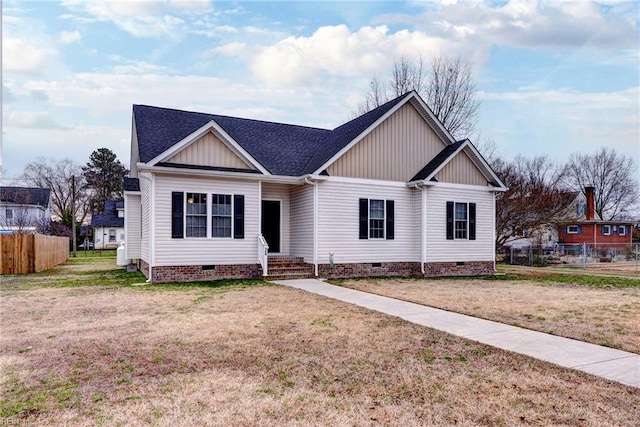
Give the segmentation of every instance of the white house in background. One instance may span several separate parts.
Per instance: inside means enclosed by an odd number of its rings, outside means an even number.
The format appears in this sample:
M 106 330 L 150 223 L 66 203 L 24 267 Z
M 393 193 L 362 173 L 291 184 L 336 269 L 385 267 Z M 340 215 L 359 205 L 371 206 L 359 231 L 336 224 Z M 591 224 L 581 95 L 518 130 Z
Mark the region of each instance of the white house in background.
M 22 233 L 33 233 L 51 221 L 51 193 L 50 189 L 42 188 L 20 187 L 14 187 L 0 186 L 0 231 Z
M 106 200 L 103 214 L 92 214 L 91 224 L 93 231 L 93 239 L 94 249 L 112 249 L 116 248 L 125 240 L 124 217 L 124 201 Z
M 136 261 L 151 282 L 205 280 L 233 277 L 284 277 L 307 276 L 334 277 L 396 275 L 422 276 L 492 274 L 495 266 L 495 193 L 507 189 L 468 139 L 456 141 L 415 92 L 410 92 L 332 130 L 139 105 L 133 106 L 130 178 L 125 178 L 125 257 Z

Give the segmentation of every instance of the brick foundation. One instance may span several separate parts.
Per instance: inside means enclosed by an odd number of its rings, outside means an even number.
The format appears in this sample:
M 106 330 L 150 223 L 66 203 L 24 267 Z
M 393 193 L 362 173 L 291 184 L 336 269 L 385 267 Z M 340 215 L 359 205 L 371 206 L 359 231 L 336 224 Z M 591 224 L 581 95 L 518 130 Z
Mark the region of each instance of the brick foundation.
M 153 279 L 150 281 L 154 283 L 177 282 L 204 281 L 210 281 L 224 279 L 253 279 L 261 277 L 261 269 L 259 264 L 239 264 L 235 265 L 219 265 L 203 266 L 199 265 L 193 266 L 157 266 L 152 268 Z M 141 261 L 140 269 L 147 278 L 149 278 L 149 268 L 147 262 Z
M 240 264 L 236 265 L 194 266 L 159 266 L 152 268 L 154 283 L 173 282 L 206 281 L 232 278 L 241 279 L 253 279 L 262 278 L 262 270 L 259 264 Z M 381 263 L 354 263 L 336 264 L 332 267 L 327 264 L 318 264 L 319 277 L 326 278 L 338 278 L 388 276 L 422 276 L 419 262 L 383 262 Z M 494 266 L 493 261 L 475 261 L 471 262 L 451 262 L 425 263 L 425 277 L 450 276 L 469 276 L 494 274 Z M 139 259 L 139 269 L 148 279 L 149 275 L 149 264 Z
M 425 277 L 450 276 L 464 276 L 487 275 L 495 274 L 493 261 L 468 261 L 466 262 L 449 262 L 429 263 L 425 263 Z
M 318 272 L 319 276 L 325 278 L 341 278 L 356 277 L 379 276 L 420 276 L 420 263 L 412 262 L 382 262 L 380 263 L 352 263 L 336 264 L 332 267 L 328 264 L 318 264 Z

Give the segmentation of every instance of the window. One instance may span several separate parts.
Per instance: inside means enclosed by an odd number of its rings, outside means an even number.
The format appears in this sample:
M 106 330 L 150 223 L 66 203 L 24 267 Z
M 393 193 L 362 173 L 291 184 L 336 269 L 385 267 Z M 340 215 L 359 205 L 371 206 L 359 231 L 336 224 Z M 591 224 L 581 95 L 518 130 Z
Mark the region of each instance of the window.
M 187 237 L 208 237 L 208 230 L 209 226 L 207 200 L 208 194 L 194 193 L 172 192 L 171 197 L 171 237 L 175 239 Z M 211 237 L 232 237 L 238 239 L 244 239 L 244 195 L 232 195 L 212 194 L 211 221 Z
M 618 228 L 617 232 L 619 236 L 625 236 L 626 234 L 626 226 L 622 225 L 621 224 Z
M 571 225 L 567 227 L 567 234 L 578 234 L 580 231 L 580 227 L 576 225 Z
M 602 226 L 602 234 L 606 236 L 611 235 L 611 225 L 610 225 L 607 224 Z
M 8 208 L 7 207 L 5 216 L 7 220 L 13 219 L 13 210 Z
M 116 242 L 116 230 L 114 229 L 109 229 L 109 242 Z
M 455 239 L 467 239 L 467 223 L 468 219 L 467 210 L 467 203 L 455 203 L 455 210 L 454 225 Z
M 447 240 L 476 240 L 476 203 L 457 202 L 449 201 L 446 204 L 446 236 Z
M 384 200 L 369 200 L 369 238 L 374 239 L 384 239 Z
M 187 193 L 186 216 L 186 237 L 207 237 L 207 195 L 202 193 Z
M 394 200 L 367 199 L 359 199 L 359 239 L 379 239 L 394 240 Z
M 230 238 L 232 235 L 232 208 L 231 195 L 213 194 L 212 197 L 212 237 L 225 237 Z

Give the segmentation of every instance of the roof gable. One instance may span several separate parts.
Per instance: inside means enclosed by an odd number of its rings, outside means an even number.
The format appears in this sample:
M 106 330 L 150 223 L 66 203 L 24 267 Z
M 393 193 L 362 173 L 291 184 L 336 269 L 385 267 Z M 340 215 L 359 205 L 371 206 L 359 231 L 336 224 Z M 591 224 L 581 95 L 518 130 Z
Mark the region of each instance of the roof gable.
M 195 140 L 190 144 L 170 157 L 166 159 L 166 163 L 173 163 L 190 165 L 222 167 L 241 169 L 247 168 L 254 169 L 250 162 L 244 159 L 230 148 L 220 139 L 213 132 L 209 131 Z

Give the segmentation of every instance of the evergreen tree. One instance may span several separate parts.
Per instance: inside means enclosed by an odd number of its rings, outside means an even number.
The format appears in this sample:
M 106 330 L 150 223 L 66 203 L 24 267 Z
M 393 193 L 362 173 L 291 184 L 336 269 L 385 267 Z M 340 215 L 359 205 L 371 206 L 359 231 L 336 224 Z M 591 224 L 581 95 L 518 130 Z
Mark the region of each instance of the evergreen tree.
M 91 210 L 95 213 L 102 213 L 104 209 L 104 204 L 105 200 L 123 200 L 123 179 L 129 172 L 113 152 L 107 148 L 100 148 L 91 153 L 90 160 L 82 169 L 86 182 L 86 187 L 91 191 Z

